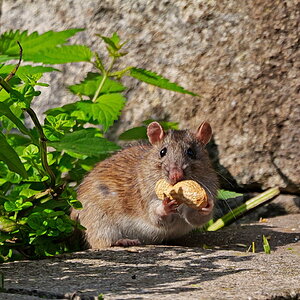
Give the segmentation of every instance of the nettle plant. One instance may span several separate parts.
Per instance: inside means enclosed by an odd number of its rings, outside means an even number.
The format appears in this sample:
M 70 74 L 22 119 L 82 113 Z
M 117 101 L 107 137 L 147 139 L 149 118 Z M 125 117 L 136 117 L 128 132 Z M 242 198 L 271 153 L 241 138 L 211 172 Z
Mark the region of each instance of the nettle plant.
M 3 33 L 0 38 L 0 86 L 0 202 L 0 260 L 48 256 L 76 249 L 69 246 L 68 237 L 78 225 L 68 217 L 70 208 L 81 209 L 81 203 L 76 200 L 76 187 L 86 172 L 90 170 L 95 163 L 119 149 L 118 145 L 106 139 L 104 135 L 119 117 L 126 100 L 122 93 L 126 88 L 119 80 L 124 76 L 130 76 L 147 83 L 166 89 L 197 96 L 151 71 L 130 66 L 122 70 L 115 70 L 115 62 L 128 53 L 122 51 L 124 46 L 116 32 L 110 37 L 98 36 L 106 45 L 108 55 L 104 58 L 84 45 L 67 45 L 68 39 L 84 29 L 72 29 L 58 32 L 49 31 L 43 34 L 14 31 Z M 45 111 L 45 120 L 41 123 L 31 106 L 33 100 L 42 103 L 41 91 L 35 90 L 37 86 L 49 86 L 39 81 L 44 73 L 60 71 L 48 65 L 72 63 L 73 62 L 85 62 L 94 65 L 94 72 L 88 73 L 83 81 L 67 87 L 74 95 L 75 102 Z M 144 138 L 146 133 L 145 127 L 138 127 L 121 134 L 121 139 L 129 139 Z M 166 128 L 176 128 L 177 124 L 165 122 L 161 124 Z M 26 115 L 32 124 L 27 126 L 24 120 Z M 21 61 L 36 63 L 22 66 Z M 9 64 L 13 60 L 19 61 L 15 64 Z

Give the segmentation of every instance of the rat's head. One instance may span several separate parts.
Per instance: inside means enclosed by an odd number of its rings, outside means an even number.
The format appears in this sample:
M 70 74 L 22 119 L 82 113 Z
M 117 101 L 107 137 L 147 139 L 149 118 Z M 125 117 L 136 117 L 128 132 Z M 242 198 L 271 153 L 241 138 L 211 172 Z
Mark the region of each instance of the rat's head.
M 204 148 L 206 144 L 210 141 L 212 134 L 212 130 L 210 124 L 206 122 L 202 123 L 194 134 L 187 130 L 172 130 L 165 132 L 159 123 L 153 122 L 147 126 L 147 134 L 150 142 L 153 146 L 151 153 L 155 161 L 155 168 L 161 172 L 161 176 L 167 180 L 172 185 L 182 180 L 190 179 L 198 181 L 200 180 L 199 176 L 205 176 L 205 172 L 210 170 L 210 166 L 208 156 Z

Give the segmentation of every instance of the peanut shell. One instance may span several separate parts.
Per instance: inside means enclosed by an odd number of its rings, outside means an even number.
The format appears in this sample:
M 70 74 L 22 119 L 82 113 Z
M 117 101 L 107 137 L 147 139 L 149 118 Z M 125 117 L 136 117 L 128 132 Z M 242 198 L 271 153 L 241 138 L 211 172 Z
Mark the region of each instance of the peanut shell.
M 207 206 L 207 195 L 204 189 L 196 182 L 192 180 L 185 180 L 179 182 L 173 186 L 163 179 L 162 179 L 157 182 L 155 189 L 157 195 L 159 199 L 163 200 L 165 196 L 166 196 L 177 201 L 179 204 L 184 203 L 190 207 L 198 210 L 206 206 Z

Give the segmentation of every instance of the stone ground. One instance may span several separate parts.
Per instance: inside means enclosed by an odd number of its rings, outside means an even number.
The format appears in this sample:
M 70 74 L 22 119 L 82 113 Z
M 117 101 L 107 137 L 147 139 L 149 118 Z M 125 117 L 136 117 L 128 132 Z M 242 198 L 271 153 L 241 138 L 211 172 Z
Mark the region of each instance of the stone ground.
M 0 299 L 7 300 L 17 299 L 32 300 L 41 298 L 48 299 L 96 299 L 100 293 L 106 299 L 219 299 L 300 299 L 300 214 L 294 214 L 267 219 L 262 222 L 232 226 L 217 232 L 193 233 L 186 239 L 174 242 L 173 245 L 133 247 L 124 249 L 120 248 L 113 248 L 100 251 L 86 251 L 38 261 L 21 261 L 1 264 L 1 271 L 4 275 L 4 289 L 0 294 Z M 264 254 L 262 246 L 262 234 L 269 238 L 271 249 L 271 254 Z M 253 241 L 256 246 L 256 253 L 246 252 Z

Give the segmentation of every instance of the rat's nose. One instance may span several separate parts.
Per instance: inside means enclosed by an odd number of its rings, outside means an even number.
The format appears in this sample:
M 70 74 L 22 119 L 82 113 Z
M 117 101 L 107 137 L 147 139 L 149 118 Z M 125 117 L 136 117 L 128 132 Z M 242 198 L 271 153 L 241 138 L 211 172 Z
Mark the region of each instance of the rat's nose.
M 184 173 L 183 175 L 183 170 L 177 167 L 172 167 L 170 170 L 169 174 L 169 178 L 170 184 L 174 185 L 175 184 L 183 179 Z

